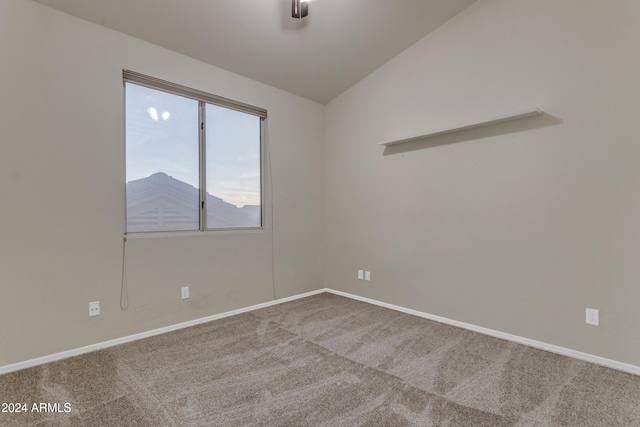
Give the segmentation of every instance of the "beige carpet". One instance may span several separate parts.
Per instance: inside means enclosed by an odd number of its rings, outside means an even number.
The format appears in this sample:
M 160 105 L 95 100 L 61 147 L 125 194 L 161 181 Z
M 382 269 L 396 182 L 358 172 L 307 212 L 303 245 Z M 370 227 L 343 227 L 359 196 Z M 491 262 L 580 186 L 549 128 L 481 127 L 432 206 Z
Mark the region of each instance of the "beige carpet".
M 0 402 L 27 402 L 28 413 L 0 413 L 0 426 L 375 426 L 598 426 L 640 426 L 640 377 L 564 357 L 334 295 L 322 294 L 38 367 L 0 376 Z M 72 412 L 31 412 L 32 403 L 70 403 Z

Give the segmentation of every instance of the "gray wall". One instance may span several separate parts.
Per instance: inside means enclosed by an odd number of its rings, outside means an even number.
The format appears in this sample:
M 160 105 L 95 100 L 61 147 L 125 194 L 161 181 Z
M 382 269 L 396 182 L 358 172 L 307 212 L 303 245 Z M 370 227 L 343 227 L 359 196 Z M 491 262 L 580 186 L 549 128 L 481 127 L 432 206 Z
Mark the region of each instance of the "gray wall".
M 600 1 L 596 0 L 480 0 L 327 105 L 326 113 L 327 286 L 382 301 L 640 366 L 640 319 L 636 305 L 640 299 L 640 179 L 637 107 L 640 96 L 640 2 L 633 0 Z M 544 116 L 385 149 L 376 143 L 521 110 L 536 106 L 547 112 Z M 585 307 L 600 309 L 601 327 L 585 326 Z M 372 282 L 357 281 L 356 271 L 360 268 L 372 271 Z
M 25 0 L 0 1 L 0 45 L 2 96 L 0 103 L 0 287 L 0 366 L 272 300 L 273 277 L 278 298 L 323 288 L 324 272 L 324 117 L 323 106 Z M 268 122 L 273 178 L 273 227 L 264 231 L 134 239 L 127 241 L 127 261 L 130 308 L 124 313 L 119 307 L 124 223 L 124 161 L 123 68 L 146 74 L 268 109 Z M 88 301 L 101 300 L 102 316 L 88 318 Z M 180 286 L 189 284 L 192 298 L 180 300 Z

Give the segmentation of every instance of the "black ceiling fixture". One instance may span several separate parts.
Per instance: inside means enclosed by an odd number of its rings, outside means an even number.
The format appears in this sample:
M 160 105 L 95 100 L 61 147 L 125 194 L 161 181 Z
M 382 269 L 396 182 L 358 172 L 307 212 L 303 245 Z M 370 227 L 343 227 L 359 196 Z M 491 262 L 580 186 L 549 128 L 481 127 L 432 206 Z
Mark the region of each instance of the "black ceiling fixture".
M 292 17 L 301 20 L 308 15 L 308 0 L 292 0 Z

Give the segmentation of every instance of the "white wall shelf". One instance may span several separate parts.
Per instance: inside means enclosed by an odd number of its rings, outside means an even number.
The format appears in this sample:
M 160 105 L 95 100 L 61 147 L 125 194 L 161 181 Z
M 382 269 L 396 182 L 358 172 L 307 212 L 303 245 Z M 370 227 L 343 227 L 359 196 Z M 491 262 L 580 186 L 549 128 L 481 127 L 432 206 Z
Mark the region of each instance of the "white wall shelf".
M 526 110 L 521 111 L 484 120 L 465 125 L 453 126 L 438 130 L 424 133 L 417 135 L 379 143 L 379 145 L 390 146 L 428 138 L 446 134 L 458 132 L 484 126 L 496 124 L 513 120 L 530 117 L 541 115 L 542 111 L 537 108 L 531 108 Z

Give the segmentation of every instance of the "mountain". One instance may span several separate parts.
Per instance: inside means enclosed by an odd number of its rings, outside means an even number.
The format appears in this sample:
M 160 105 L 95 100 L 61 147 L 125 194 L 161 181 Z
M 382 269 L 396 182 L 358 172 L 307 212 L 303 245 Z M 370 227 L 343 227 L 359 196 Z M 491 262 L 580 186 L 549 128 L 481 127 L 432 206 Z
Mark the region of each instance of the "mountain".
M 148 177 L 128 182 L 126 186 L 127 202 L 127 232 L 140 232 L 194 230 L 199 230 L 199 190 L 192 185 L 176 179 L 162 172 L 158 172 Z M 240 208 L 219 198 L 207 193 L 207 228 L 238 228 L 261 227 L 261 206 L 249 205 Z

